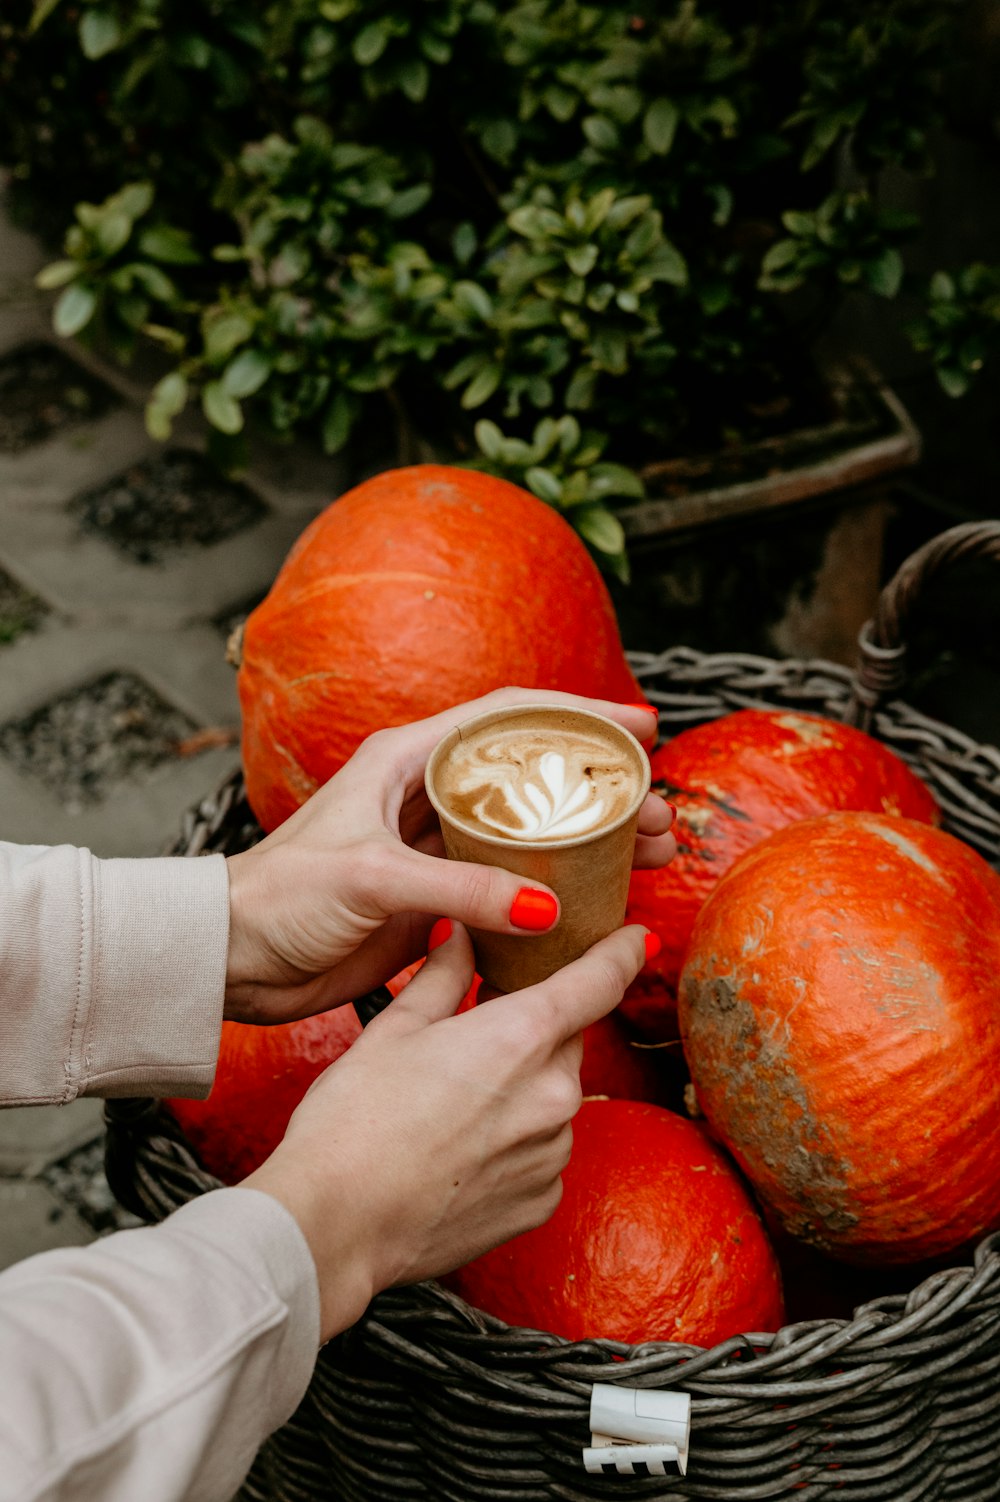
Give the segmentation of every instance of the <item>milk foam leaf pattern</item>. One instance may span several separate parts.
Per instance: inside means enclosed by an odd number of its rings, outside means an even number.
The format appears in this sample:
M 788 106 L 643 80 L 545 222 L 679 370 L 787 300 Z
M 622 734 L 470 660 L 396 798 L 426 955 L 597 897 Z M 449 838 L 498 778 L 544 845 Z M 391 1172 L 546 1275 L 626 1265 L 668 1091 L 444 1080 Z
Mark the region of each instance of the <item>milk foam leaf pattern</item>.
M 569 787 L 565 759 L 558 752 L 546 752 L 538 760 L 538 775 L 543 786 L 533 780 L 524 780 L 521 798 L 510 780 L 505 780 L 502 789 L 506 806 L 512 817 L 508 819 L 491 814 L 485 799 L 477 806 L 476 815 L 481 822 L 505 834 L 536 839 L 584 833 L 600 822 L 604 808 L 604 799 L 592 796 L 592 786 L 586 780 Z

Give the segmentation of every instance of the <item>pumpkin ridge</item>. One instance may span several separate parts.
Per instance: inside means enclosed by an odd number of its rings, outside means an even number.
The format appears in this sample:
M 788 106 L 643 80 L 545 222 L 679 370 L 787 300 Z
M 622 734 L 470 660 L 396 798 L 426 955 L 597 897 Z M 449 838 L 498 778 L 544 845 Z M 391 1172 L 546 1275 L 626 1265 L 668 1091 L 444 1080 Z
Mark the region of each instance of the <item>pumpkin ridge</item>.
M 479 587 L 456 576 L 446 569 L 440 573 L 429 573 L 412 570 L 390 570 L 380 569 L 354 573 L 340 573 L 331 575 L 296 590 L 295 609 L 299 608 L 303 602 L 309 602 L 340 590 L 366 585 L 381 589 L 387 581 L 397 583 L 406 581 L 439 586 L 445 582 L 451 592 L 480 593 Z

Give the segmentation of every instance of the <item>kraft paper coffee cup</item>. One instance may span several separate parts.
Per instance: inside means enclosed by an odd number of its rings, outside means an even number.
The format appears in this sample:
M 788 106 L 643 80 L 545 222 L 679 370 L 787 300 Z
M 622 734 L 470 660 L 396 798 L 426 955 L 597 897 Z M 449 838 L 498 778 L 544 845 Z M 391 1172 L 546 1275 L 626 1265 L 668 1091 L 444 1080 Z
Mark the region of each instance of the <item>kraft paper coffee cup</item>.
M 593 712 L 543 704 L 505 707 L 476 716 L 452 729 L 435 747 L 426 765 L 425 784 L 428 796 L 439 817 L 447 858 L 503 868 L 523 877 L 526 885 L 542 884 L 552 889 L 560 900 L 560 916 L 554 928 L 542 934 L 508 935 L 470 928 L 478 972 L 488 984 L 502 991 L 513 991 L 542 981 L 622 925 L 624 920 L 639 812 L 651 785 L 650 761 L 634 736 L 610 719 Z M 456 744 L 491 727 L 536 720 L 557 728 L 560 736 L 598 728 L 627 758 L 635 773 L 635 794 L 613 822 L 589 833 L 564 838 L 527 840 L 473 829 L 451 810 L 440 794 L 441 772 Z

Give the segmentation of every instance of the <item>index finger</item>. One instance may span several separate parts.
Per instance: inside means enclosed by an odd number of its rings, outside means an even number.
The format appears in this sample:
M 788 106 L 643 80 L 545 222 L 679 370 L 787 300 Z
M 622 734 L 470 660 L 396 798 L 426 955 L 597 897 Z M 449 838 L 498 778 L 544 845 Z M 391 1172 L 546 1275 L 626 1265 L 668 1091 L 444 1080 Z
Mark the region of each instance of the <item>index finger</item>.
M 649 956 L 648 938 L 656 945 L 657 939 L 643 925 L 631 924 L 616 931 L 590 948 L 582 957 L 560 969 L 547 979 L 496 1002 L 497 1007 L 517 1002 L 543 1014 L 551 1029 L 553 1045 L 560 1045 L 609 1013 L 619 1004 L 627 987 L 636 977 Z

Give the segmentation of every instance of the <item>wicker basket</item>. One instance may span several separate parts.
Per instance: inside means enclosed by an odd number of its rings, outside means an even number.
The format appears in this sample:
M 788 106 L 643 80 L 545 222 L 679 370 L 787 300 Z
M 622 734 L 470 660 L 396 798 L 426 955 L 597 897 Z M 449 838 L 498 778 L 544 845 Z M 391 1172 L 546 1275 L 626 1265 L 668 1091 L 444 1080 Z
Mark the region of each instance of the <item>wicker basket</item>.
M 1000 1234 L 984 1239 L 970 1259 L 926 1278 L 910 1291 L 865 1302 L 850 1320 L 827 1319 L 789 1325 L 774 1334 L 735 1337 L 710 1350 L 659 1342 L 631 1349 L 603 1339 L 577 1343 L 504 1325 L 431 1283 L 381 1294 L 356 1326 L 323 1348 L 311 1386 L 296 1415 L 262 1449 L 240 1498 L 304 1502 L 422 1498 L 438 1502 L 586 1502 L 603 1498 L 806 1499 L 982 1499 L 1000 1498 Z M 968 552 L 1000 558 L 1000 522 L 954 528 L 914 555 L 884 592 L 876 619 L 864 632 L 859 677 L 825 662 L 775 661 L 740 655 L 705 656 L 688 649 L 633 655 L 633 666 L 667 734 L 744 706 L 808 709 L 863 724 L 910 762 L 938 794 L 949 827 L 994 861 L 1000 854 L 1000 754 L 886 696 L 901 684 L 906 623 L 929 577 Z M 583 1467 L 591 1386 L 596 1381 L 678 1389 L 692 1394 L 692 1458 L 686 1479 L 589 1475 Z M 151 1102 L 109 1104 L 108 1172 L 120 1200 L 151 1220 L 217 1184 L 199 1165 L 170 1117 Z M 231 852 L 251 845 L 259 833 L 236 778 L 190 815 L 174 853 Z

